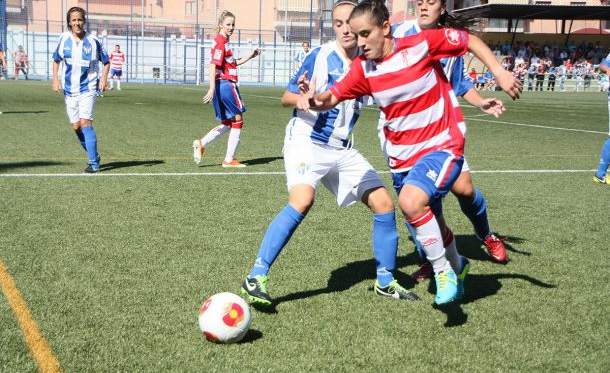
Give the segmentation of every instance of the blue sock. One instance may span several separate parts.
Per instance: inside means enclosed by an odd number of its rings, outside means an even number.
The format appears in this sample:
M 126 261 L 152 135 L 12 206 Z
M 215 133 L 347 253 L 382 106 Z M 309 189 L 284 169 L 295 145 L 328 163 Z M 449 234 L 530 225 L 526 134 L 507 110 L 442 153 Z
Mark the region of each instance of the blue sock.
M 483 240 L 491 233 L 490 231 L 486 209 L 487 205 L 481 191 L 477 188 L 475 188 L 475 197 L 472 203 L 467 203 L 460 200 L 459 201 L 462 212 L 466 215 L 473 225 L 476 234 L 479 239 Z
M 86 149 L 88 156 L 88 163 L 91 165 L 99 165 L 97 159 L 97 141 L 96 134 L 92 125 L 87 127 L 82 127 L 81 129 L 85 139 Z
M 416 236 L 414 228 L 405 220 L 405 224 L 416 246 L 416 250 L 420 258 L 420 262 L 424 263 L 427 259 L 425 253 L 421 244 L 416 238 Z
M 398 233 L 396 228 L 395 213 L 393 210 L 392 212 L 383 214 L 374 214 L 374 219 L 372 239 L 373 243 L 373 251 L 376 261 L 376 265 L 377 281 L 381 287 L 387 286 L 394 278 L 392 272 L 395 269 L 398 244 Z
M 77 130 L 75 130 L 75 133 L 81 145 L 86 152 L 86 147 L 84 134 L 83 133 L 81 129 L 80 128 Z
M 609 139 L 603 144 L 601 155 L 599 167 L 597 171 L 596 175 L 598 178 L 602 178 L 606 175 L 610 162 L 610 139 Z
M 269 226 L 264 237 L 258 252 L 256 261 L 248 277 L 253 278 L 258 275 L 266 275 L 269 271 L 269 269 L 283 248 L 287 243 L 298 226 L 305 217 L 301 213 L 288 204 L 286 207 L 279 212 Z

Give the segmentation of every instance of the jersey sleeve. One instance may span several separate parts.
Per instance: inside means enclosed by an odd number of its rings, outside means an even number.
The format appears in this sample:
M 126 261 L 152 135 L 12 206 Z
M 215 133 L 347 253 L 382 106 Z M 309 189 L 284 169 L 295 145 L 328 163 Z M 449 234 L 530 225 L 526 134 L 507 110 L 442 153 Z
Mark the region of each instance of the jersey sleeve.
M 61 62 L 63 59 L 63 50 L 60 50 L 62 43 L 63 39 L 63 35 L 60 37 L 52 57 L 55 62 Z
M 210 63 L 220 67 L 223 63 L 225 55 L 225 47 L 226 43 L 223 41 L 215 40 L 215 42 L 214 46 L 211 51 L 211 55 L 212 57 Z
M 427 41 L 430 57 L 436 60 L 447 57 L 456 57 L 461 56 L 468 51 L 468 46 L 469 36 L 467 32 L 460 30 L 445 28 L 438 29 L 432 29 L 422 30 L 422 33 Z
M 368 81 L 365 77 L 362 64 L 363 60 L 359 57 L 351 63 L 350 67 L 347 73 L 343 78 L 336 82 L 330 88 L 331 93 L 338 99 L 341 101 L 352 99 L 368 95 L 372 95 Z
M 110 61 L 109 55 L 99 40 L 100 39 L 94 38 L 97 50 L 98 58 L 99 62 L 100 60 L 104 65 L 109 63 Z
M 316 58 L 319 52 L 319 48 L 316 48 L 308 54 L 298 71 L 290 81 L 287 90 L 293 93 L 299 93 L 298 82 L 299 77 L 304 74 L 303 73 L 307 72 L 307 77 L 310 81 L 313 76 L 316 63 Z
M 467 69 L 465 68 L 464 61 L 463 57 L 457 57 L 452 68 L 451 79 L 451 84 L 452 88 L 457 96 L 464 96 L 469 90 L 474 88 L 472 80 L 468 75 Z

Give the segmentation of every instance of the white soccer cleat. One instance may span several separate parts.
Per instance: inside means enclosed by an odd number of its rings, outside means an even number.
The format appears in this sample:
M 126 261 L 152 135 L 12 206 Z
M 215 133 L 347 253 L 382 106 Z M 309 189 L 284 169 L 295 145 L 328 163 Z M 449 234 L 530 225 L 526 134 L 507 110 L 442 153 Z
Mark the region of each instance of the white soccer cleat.
M 200 164 L 202 160 L 202 156 L 203 156 L 205 150 L 201 143 L 201 140 L 195 140 L 193 143 L 193 158 L 195 163 Z

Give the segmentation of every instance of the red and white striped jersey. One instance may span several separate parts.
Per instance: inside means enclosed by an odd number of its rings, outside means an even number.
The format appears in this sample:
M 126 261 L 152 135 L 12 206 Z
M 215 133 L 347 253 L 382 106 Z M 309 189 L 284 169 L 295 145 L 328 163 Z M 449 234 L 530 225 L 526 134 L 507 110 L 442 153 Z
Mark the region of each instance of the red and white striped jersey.
M 344 100 L 369 95 L 373 97 L 385 116 L 384 128 L 385 142 L 383 146 L 391 171 L 395 173 L 409 170 L 422 156 L 433 151 L 446 150 L 458 155 L 463 155 L 464 137 L 458 125 L 464 120 L 456 98 L 439 62 L 440 58 L 463 55 L 467 50 L 468 42 L 468 33 L 452 29 L 432 29 L 423 31 L 416 35 L 395 39 L 395 49 L 393 53 L 379 60 L 366 60 L 361 56 L 354 60 L 346 76 L 330 88 L 332 94 L 340 100 Z
M 211 50 L 211 64 L 217 65 L 216 72 L 216 79 L 222 79 L 229 80 L 234 82 L 238 82 L 237 73 L 237 63 L 232 50 L 231 49 L 226 36 L 222 34 L 218 34 L 214 40 L 213 46 Z
M 122 66 L 124 61 L 125 61 L 125 56 L 123 52 L 119 52 L 113 51 L 110 55 L 110 68 L 114 70 L 122 70 Z

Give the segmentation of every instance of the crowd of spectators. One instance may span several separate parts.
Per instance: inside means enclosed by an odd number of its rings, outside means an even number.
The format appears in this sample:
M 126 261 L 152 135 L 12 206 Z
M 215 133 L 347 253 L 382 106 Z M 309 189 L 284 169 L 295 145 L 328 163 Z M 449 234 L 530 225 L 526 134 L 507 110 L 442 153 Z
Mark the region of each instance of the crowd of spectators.
M 590 89 L 593 81 L 597 81 L 597 88 L 601 91 L 607 90 L 609 84 L 607 75 L 598 73 L 597 67 L 609 53 L 608 48 L 602 46 L 600 42 L 562 45 L 549 43 L 541 45 L 533 42 L 519 42 L 512 44 L 507 41 L 503 43 L 489 43 L 495 56 L 504 56 L 502 64 L 505 69 L 510 71 L 524 83 L 524 90 L 530 91 L 555 90 L 555 84 L 558 83 L 557 90 L 566 91 L 566 82 L 569 78 L 571 87 L 574 91 L 586 91 Z M 477 74 L 471 70 L 469 74 L 477 89 L 495 90 L 495 83 L 483 74 Z

